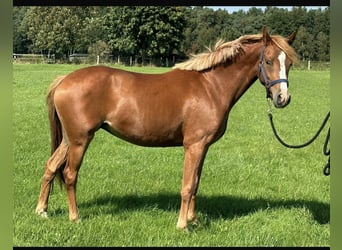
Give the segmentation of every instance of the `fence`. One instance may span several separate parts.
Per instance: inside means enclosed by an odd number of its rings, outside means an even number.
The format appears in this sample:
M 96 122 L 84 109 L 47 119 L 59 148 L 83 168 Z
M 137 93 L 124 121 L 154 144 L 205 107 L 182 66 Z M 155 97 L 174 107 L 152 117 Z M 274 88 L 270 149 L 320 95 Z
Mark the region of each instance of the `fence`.
M 186 58 L 174 55 L 167 57 L 163 57 L 155 58 L 147 57 L 143 59 L 141 56 L 125 56 L 113 55 L 97 56 L 89 54 L 85 54 L 77 53 L 69 55 L 67 59 L 56 59 L 55 55 L 33 54 L 19 54 L 13 53 L 13 62 L 16 63 L 59 63 L 84 64 L 116 64 L 128 66 L 147 66 L 170 67 L 174 66 L 176 62 L 177 63 L 186 60 Z M 330 62 L 304 61 L 300 61 L 294 65 L 293 69 L 304 70 L 330 70 Z
M 55 57 L 54 55 L 50 55 L 36 54 L 21 54 L 13 53 L 13 62 L 16 63 L 36 63 L 34 64 L 43 63 L 56 63 Z
M 42 63 L 61 63 L 84 64 L 118 64 L 128 66 L 149 66 L 168 67 L 172 67 L 176 63 L 185 60 L 186 58 L 174 55 L 167 57 L 161 57 L 157 58 L 147 57 L 143 59 L 141 56 L 126 56 L 112 55 L 98 56 L 89 54 L 75 53 L 70 55 L 66 58 L 60 58 L 56 59 L 55 55 L 35 54 L 21 54 L 13 53 L 13 63 L 36 63 L 34 64 Z
M 330 62 L 326 62 L 314 61 L 308 60 L 310 61 L 301 61 L 295 64 L 293 68 L 295 69 L 306 70 L 318 70 L 316 71 L 325 70 L 329 70 L 330 68 Z

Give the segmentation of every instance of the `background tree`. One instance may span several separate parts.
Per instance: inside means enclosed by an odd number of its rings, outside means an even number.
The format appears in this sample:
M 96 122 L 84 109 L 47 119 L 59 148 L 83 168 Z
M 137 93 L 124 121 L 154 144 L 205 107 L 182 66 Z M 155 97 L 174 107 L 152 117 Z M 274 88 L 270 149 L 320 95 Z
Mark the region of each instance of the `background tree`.
M 100 57 L 107 57 L 110 55 L 110 51 L 109 47 L 104 41 L 100 40 L 99 40 L 89 46 L 88 48 L 88 52 L 91 56 L 92 60 L 93 59 L 97 58 L 96 59 L 97 64 L 99 64 L 100 60 Z
M 319 32 L 317 35 L 315 42 L 315 55 L 314 60 L 323 61 L 328 61 L 330 60 L 330 56 L 329 49 L 330 51 L 329 41 L 329 37 L 323 32 Z
M 292 20 L 291 22 L 289 16 L 289 11 L 286 9 L 279 8 L 273 7 L 267 7 L 265 11 L 265 24 L 269 27 L 271 34 L 277 34 L 285 36 L 287 36 L 297 29 L 293 26 Z
M 95 31 L 101 23 L 94 27 L 91 21 L 93 18 L 91 14 L 91 8 L 85 7 L 67 7 L 55 6 L 53 7 L 30 7 L 27 11 L 24 18 L 23 23 L 25 27 L 27 37 L 32 42 L 29 48 L 32 52 L 48 54 L 55 53 L 60 56 L 67 56 L 81 50 L 85 50 L 89 45 L 84 42 L 95 42 L 99 34 L 95 32 L 86 32 L 89 31 Z M 94 38 L 92 40 L 89 36 Z
M 19 53 L 26 53 L 29 49 L 31 42 L 28 38 L 27 35 L 26 25 L 25 25 L 24 21 L 23 21 L 27 12 L 29 7 L 13 7 L 13 16 L 12 14 L 13 22 L 13 48 L 14 52 Z
M 263 10 L 254 6 L 247 11 L 238 11 L 230 13 L 223 9 L 214 10 L 211 8 L 198 6 L 188 7 L 146 6 L 113 6 L 109 7 L 95 6 L 84 6 L 66 7 L 60 6 L 48 7 L 34 6 L 32 7 L 13 7 L 13 47 L 15 53 L 29 53 L 56 54 L 56 58 L 62 58 L 74 53 L 87 53 L 90 48 L 92 52 L 99 43 L 109 48 L 111 54 L 116 57 L 134 57 L 145 63 L 146 58 L 165 58 L 176 55 L 183 58 L 189 54 L 201 52 L 208 46 L 212 46 L 220 38 L 227 40 L 233 40 L 244 34 L 261 33 L 262 25 L 267 25 L 271 34 L 276 34 L 287 36 L 293 31 L 297 31 L 297 37 L 293 46 L 299 53 L 303 60 L 329 60 L 330 42 L 330 8 L 308 10 L 304 7 L 297 6 L 289 10 L 285 8 L 267 7 Z
M 313 58 L 314 46 L 314 42 L 313 35 L 309 33 L 305 27 L 304 26 L 300 26 L 297 32 L 296 38 L 293 44 L 293 45 L 296 49 L 297 53 L 300 55 L 302 60 L 312 60 Z
M 121 54 L 128 55 L 139 54 L 144 64 L 146 57 L 170 56 L 176 50 L 179 48 L 184 36 L 185 18 L 185 7 L 163 7 L 149 6 L 127 7 L 114 7 L 109 10 L 105 18 L 105 28 L 108 38 L 108 43 L 111 49 L 120 55 Z
M 104 27 L 105 23 L 104 18 L 109 8 L 97 6 L 90 6 L 86 7 L 82 7 L 75 7 L 75 10 L 77 10 L 78 20 L 80 24 L 77 31 L 77 36 L 75 36 L 75 41 L 77 45 L 75 48 L 77 52 L 85 52 L 90 49 L 88 47 L 93 45 L 99 41 L 107 42 L 107 37 L 105 33 Z

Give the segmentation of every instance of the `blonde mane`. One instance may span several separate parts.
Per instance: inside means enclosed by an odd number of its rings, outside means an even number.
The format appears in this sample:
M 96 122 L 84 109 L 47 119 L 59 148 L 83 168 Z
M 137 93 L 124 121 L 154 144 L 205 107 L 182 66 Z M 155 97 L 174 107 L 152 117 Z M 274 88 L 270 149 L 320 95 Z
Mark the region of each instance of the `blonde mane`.
M 213 49 L 208 48 L 207 52 L 199 53 L 201 54 L 191 55 L 190 59 L 184 62 L 176 64 L 172 69 L 192 70 L 199 71 L 205 70 L 216 66 L 217 65 L 233 59 L 243 51 L 243 45 L 247 43 L 251 43 L 260 42 L 262 39 L 262 35 L 244 35 L 237 39 L 232 41 L 226 42 L 222 39 L 218 40 Z M 287 39 L 281 36 L 271 36 L 271 41 L 283 51 L 289 58 L 292 62 L 296 62 L 298 60 L 298 56 L 294 50 L 288 43 Z

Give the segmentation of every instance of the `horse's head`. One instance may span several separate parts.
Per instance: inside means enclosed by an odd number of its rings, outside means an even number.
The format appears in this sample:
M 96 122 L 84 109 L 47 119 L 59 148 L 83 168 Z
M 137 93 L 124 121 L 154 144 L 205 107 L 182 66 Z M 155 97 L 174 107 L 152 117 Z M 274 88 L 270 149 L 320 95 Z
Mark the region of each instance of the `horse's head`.
M 290 45 L 291 45 L 295 38 L 295 32 L 292 33 L 288 38 L 284 38 L 279 36 L 270 36 L 267 31 L 266 26 L 263 29 L 263 45 L 262 49 L 260 53 L 259 70 L 259 79 L 262 83 L 266 87 L 267 97 L 272 99 L 275 107 L 282 108 L 288 105 L 290 101 L 291 97 L 288 91 L 288 76 L 289 70 L 293 62 L 296 58 L 296 54 Z

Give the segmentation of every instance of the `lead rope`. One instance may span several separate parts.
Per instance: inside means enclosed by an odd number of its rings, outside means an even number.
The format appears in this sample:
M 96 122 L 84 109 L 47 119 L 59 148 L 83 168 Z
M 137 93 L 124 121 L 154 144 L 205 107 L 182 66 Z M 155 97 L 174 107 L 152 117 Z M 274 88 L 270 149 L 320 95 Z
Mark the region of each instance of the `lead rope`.
M 330 111 L 329 111 L 324 120 L 322 124 L 316 133 L 310 140 L 305 143 L 298 145 L 290 145 L 286 143 L 281 139 L 276 130 L 274 125 L 272 112 L 271 105 L 271 101 L 268 97 L 269 103 L 269 108 L 267 111 L 270 121 L 273 132 L 278 141 L 284 146 L 288 148 L 293 148 L 297 149 L 305 147 L 309 145 L 314 141 L 316 140 L 319 135 L 322 131 L 328 120 L 330 116 Z M 330 127 L 329 127 L 325 142 L 323 147 L 323 151 L 324 155 L 328 156 L 328 162 L 325 166 L 323 170 L 324 175 L 329 176 L 330 174 L 330 149 L 328 149 L 329 139 L 330 141 Z

